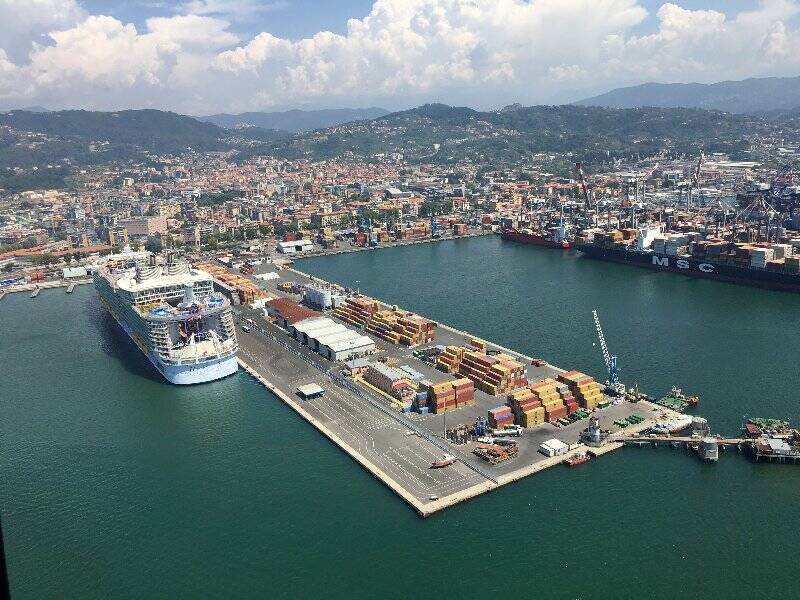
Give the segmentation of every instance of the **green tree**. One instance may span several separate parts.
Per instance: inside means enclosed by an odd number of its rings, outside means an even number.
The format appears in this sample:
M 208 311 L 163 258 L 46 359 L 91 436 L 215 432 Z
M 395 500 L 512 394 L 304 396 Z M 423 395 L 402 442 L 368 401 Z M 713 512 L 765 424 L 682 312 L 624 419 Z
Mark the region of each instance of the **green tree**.
M 6 272 L 11 272 L 15 266 L 16 265 L 12 262 L 10 262 L 3 266 L 3 271 Z
M 33 265 L 38 266 L 43 266 L 58 262 L 58 258 L 49 253 L 44 253 L 42 254 L 31 257 L 31 261 Z
M 150 236 L 145 244 L 145 249 L 150 252 L 157 253 L 161 252 L 163 248 L 163 244 L 160 238 L 154 236 Z

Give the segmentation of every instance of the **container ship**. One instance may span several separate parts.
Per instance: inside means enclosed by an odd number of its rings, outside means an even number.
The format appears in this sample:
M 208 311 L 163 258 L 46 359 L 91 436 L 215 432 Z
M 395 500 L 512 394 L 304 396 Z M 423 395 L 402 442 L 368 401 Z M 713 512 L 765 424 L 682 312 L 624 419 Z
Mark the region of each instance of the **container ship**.
M 570 249 L 570 242 L 558 235 L 558 230 L 550 234 L 535 232 L 529 229 L 505 228 L 501 231 L 501 239 L 521 243 L 559 249 Z
M 651 269 L 679 273 L 689 276 L 763 288 L 795 292 L 800 292 L 800 256 L 793 256 L 794 245 L 763 243 L 759 244 L 739 243 L 716 239 L 704 239 L 700 233 L 663 233 L 657 228 L 589 232 L 576 238 L 573 246 L 588 257 L 638 266 Z
M 104 257 L 95 269 L 94 284 L 101 301 L 119 324 L 167 381 L 180 385 L 195 384 L 216 380 L 235 373 L 238 369 L 237 353 L 238 347 L 230 304 L 226 297 L 213 291 L 213 278 L 209 273 L 191 267 L 187 262 L 168 256 L 164 264 L 158 264 L 156 255 L 146 252 L 125 252 Z

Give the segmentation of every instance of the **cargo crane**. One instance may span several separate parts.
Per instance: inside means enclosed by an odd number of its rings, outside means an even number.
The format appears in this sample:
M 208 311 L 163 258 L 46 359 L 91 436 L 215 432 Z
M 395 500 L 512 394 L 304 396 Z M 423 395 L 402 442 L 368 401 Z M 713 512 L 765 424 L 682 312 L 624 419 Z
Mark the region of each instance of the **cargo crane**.
M 617 394 L 624 394 L 625 389 L 624 385 L 620 383 L 617 367 L 617 359 L 616 355 L 610 355 L 606 343 L 598 315 L 596 310 L 592 311 L 604 361 L 608 371 L 608 379 L 609 385 Z
M 431 211 L 430 223 L 431 233 L 431 238 L 436 238 L 440 235 L 438 223 L 437 223 L 434 212 Z
M 588 211 L 592 206 L 592 201 L 591 197 L 590 192 L 587 186 L 581 162 L 576 162 L 575 167 L 577 172 L 582 193 L 584 200 L 585 207 Z
M 693 172 L 687 194 L 687 212 L 691 209 L 693 190 L 699 189 L 699 180 L 704 160 L 704 151 L 701 149 L 697 164 Z
M 762 223 L 765 227 L 766 241 L 771 241 L 772 220 L 779 214 L 763 195 L 758 195 L 751 203 L 736 215 L 735 222 L 741 224 L 749 230 L 752 223 L 754 223 L 755 229 L 755 242 L 761 242 L 761 235 Z

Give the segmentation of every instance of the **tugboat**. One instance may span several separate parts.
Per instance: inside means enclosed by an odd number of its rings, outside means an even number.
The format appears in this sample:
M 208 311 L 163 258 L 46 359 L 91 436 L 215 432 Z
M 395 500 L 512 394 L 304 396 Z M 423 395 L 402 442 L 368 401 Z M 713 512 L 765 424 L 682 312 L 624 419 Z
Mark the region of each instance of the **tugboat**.
M 437 460 L 432 463 L 430 468 L 434 469 L 443 468 L 453 464 L 458 460 L 453 456 L 449 455 L 445 455 L 442 459 Z
M 563 461 L 566 465 L 570 467 L 574 467 L 585 463 L 591 460 L 591 455 L 585 452 L 581 452 L 567 458 Z

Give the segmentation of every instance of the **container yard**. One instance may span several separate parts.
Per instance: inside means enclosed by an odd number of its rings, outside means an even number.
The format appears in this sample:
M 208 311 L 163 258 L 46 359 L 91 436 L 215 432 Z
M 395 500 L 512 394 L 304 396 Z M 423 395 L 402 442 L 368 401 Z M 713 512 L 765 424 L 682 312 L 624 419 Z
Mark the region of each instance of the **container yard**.
M 622 447 L 622 438 L 654 428 L 675 432 L 691 426 L 691 418 L 643 399 L 611 397 L 597 380 L 577 370 L 564 370 L 404 310 L 315 279 L 314 286 L 345 298 L 321 313 L 300 304 L 310 277 L 291 269 L 281 269 L 278 278 L 268 280 L 262 292 L 271 297 L 264 310 L 243 306 L 236 308 L 241 323 L 250 320 L 240 339 L 242 365 L 298 412 L 424 516 L 539 471 L 587 454 L 598 456 Z M 374 346 L 362 355 L 341 360 L 320 350 L 328 333 L 362 336 Z M 293 392 L 299 387 L 313 384 L 326 391 L 321 397 L 300 401 Z M 558 448 L 553 453 L 542 453 L 541 447 Z

